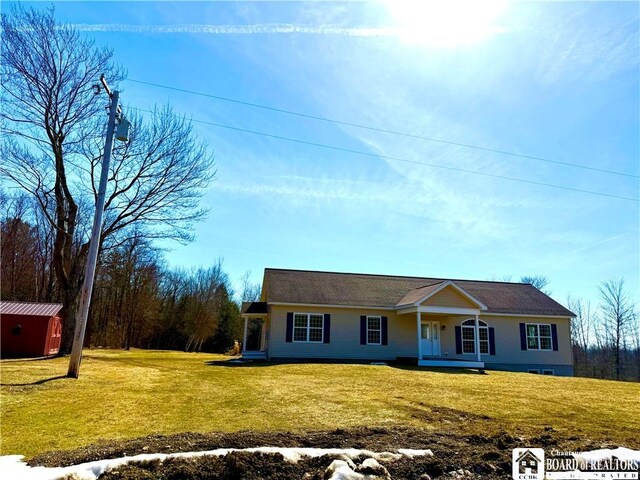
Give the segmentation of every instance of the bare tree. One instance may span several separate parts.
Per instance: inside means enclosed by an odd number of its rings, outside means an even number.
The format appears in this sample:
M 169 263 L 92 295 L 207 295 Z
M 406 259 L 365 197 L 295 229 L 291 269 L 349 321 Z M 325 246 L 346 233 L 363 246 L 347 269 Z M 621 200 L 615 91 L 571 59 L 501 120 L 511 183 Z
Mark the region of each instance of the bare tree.
M 576 367 L 580 374 L 595 375 L 590 370 L 590 363 L 589 352 L 593 345 L 594 322 L 595 320 L 591 307 L 590 301 L 583 301 L 582 299 L 569 296 L 567 299 L 568 308 L 577 316 L 571 320 L 571 336 Z
M 71 27 L 56 24 L 53 7 L 43 11 L 28 10 L 19 6 L 2 15 L 3 46 L 0 56 L 3 66 L 0 81 L 2 88 L 2 127 L 4 135 L 2 144 L 3 174 L 34 196 L 55 233 L 53 258 L 57 279 L 63 292 L 63 302 L 67 308 L 72 304 L 77 292 L 80 274 L 77 270 L 82 264 L 73 260 L 79 255 L 74 246 L 79 209 L 72 187 L 75 165 L 67 160 L 68 151 L 80 140 L 78 127 L 101 113 L 103 104 L 92 92 L 92 85 L 102 72 L 115 81 L 122 79 L 121 71 L 111 64 L 112 51 L 98 48 L 90 41 L 83 39 Z
M 158 293 L 160 280 L 160 265 L 159 252 L 153 249 L 148 241 L 142 236 L 131 238 L 118 247 L 109 249 L 103 256 L 103 261 L 97 277 L 88 331 L 87 340 L 97 341 L 101 345 L 128 349 L 135 345 L 157 316 L 160 309 L 160 302 Z
M 228 278 L 222 269 L 222 263 L 220 259 L 215 265 L 206 269 L 201 268 L 192 272 L 188 281 L 187 293 L 188 297 L 188 305 L 186 318 L 185 333 L 189 336 L 185 349 L 187 351 L 200 351 L 205 340 L 214 335 L 219 323 L 222 309 L 228 297 L 227 292 Z
M 133 234 L 138 237 L 143 233 L 146 239 L 171 239 L 185 244 L 193 239 L 193 224 L 203 219 L 208 210 L 198 207 L 203 192 L 209 185 L 215 174 L 212 155 L 208 153 L 207 144 L 198 141 L 190 121 L 175 115 L 169 106 L 153 110 L 149 120 L 135 114 L 129 116 L 132 126 L 129 143 L 117 145 L 112 154 L 110 169 L 110 180 L 105 205 L 103 238 L 120 243 Z M 80 146 L 83 156 L 90 160 L 91 175 L 81 177 L 86 189 L 96 193 L 98 179 L 96 173 L 101 159 L 102 140 L 87 136 Z M 94 128 L 98 128 L 102 122 L 99 118 Z
M 640 312 L 635 311 L 633 317 L 633 321 L 630 326 L 629 331 L 630 329 L 631 345 L 631 358 L 635 366 L 635 375 L 632 376 L 635 380 L 640 382 Z
M 640 382 L 640 314 L 637 310 L 634 315 L 636 321 L 631 325 L 632 335 L 631 334 L 633 349 L 633 353 L 635 361 L 636 375 L 636 380 Z
M 61 352 L 69 351 L 75 323 L 75 307 L 83 278 L 92 208 L 95 203 L 105 117 L 104 112 L 105 100 L 93 94 L 92 87 L 103 72 L 114 86 L 123 78 L 122 70 L 112 63 L 112 52 L 81 36 L 73 27 L 55 22 L 54 9 L 38 10 L 15 7 L 11 12 L 2 14 L 3 47 L 1 52 L 2 68 L 1 80 L 3 109 L 1 115 L 3 138 L 0 149 L 3 160 L 0 170 L 9 179 L 35 198 L 54 235 L 53 264 L 62 300 L 65 319 Z M 199 200 L 213 176 L 213 158 L 204 144 L 198 142 L 190 122 L 177 118 L 169 108 L 156 111 L 149 121 L 133 115 L 134 129 L 131 142 L 115 149 L 112 160 L 101 247 L 116 246 L 142 231 L 149 238 L 170 238 L 185 242 L 190 240 L 193 222 L 200 220 L 207 212 L 198 206 Z
M 492 274 L 488 279 L 488 280 L 498 282 L 511 282 L 513 276 L 509 274 Z
M 241 283 L 240 302 L 254 302 L 259 301 L 261 293 L 261 285 L 258 281 L 257 283 L 251 282 L 251 271 L 246 271 L 241 279 Z
M 527 283 L 532 285 L 539 290 L 548 295 L 551 295 L 552 291 L 547 288 L 549 284 L 549 280 L 546 276 L 540 275 L 533 275 L 531 276 L 522 276 L 520 280 L 521 283 Z
M 29 199 L 22 195 L 11 197 L 5 196 L 2 203 L 6 209 L 0 224 L 0 270 L 1 274 L 0 291 L 3 299 L 22 300 L 33 300 L 37 295 L 37 266 L 34 261 L 37 251 L 37 240 L 33 226 L 25 221 Z
M 608 347 L 612 350 L 615 373 L 615 378 L 620 380 L 621 374 L 622 364 L 621 360 L 624 347 L 626 346 L 631 329 L 635 319 L 635 306 L 629 298 L 624 288 L 624 279 L 610 279 L 600 284 L 599 289 L 601 300 L 600 307 L 604 337 Z
M 0 203 L 3 211 L 0 220 L 0 297 L 4 299 L 32 301 L 50 301 L 54 299 L 54 281 L 51 269 L 52 258 L 51 253 L 53 243 L 50 230 L 43 220 L 38 207 L 34 203 L 33 199 L 23 192 L 11 195 L 0 191 Z

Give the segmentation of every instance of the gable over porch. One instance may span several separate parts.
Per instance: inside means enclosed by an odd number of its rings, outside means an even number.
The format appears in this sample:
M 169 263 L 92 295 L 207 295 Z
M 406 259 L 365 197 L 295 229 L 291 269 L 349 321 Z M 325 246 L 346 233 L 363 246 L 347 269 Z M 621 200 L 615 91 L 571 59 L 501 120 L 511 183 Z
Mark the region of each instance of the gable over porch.
M 480 313 L 488 309 L 485 305 L 454 282 L 447 280 L 432 283 L 409 291 L 396 305 L 397 316 L 415 316 L 418 366 L 477 368 L 485 368 L 481 355 L 484 349 L 489 354 L 491 340 L 490 331 L 481 329 Z M 449 352 L 451 344 L 443 344 L 443 337 L 450 339 L 452 329 L 455 334 L 455 358 Z M 463 346 L 473 353 L 467 358 L 458 358 L 463 352 Z M 442 350 L 445 345 L 448 350 Z M 446 334 L 448 328 L 450 333 Z

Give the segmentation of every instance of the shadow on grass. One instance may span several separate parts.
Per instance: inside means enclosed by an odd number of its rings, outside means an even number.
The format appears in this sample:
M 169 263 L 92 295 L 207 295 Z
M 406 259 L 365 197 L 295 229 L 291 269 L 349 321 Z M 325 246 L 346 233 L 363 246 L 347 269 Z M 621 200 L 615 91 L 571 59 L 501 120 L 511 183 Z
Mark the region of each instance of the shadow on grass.
M 408 371 L 425 372 L 432 372 L 437 373 L 473 375 L 487 375 L 486 371 L 482 370 L 472 369 L 453 367 L 422 367 L 414 365 L 398 364 L 389 363 L 390 367 Z
M 262 361 L 252 360 L 248 360 L 230 359 L 228 360 L 212 360 L 204 362 L 206 366 L 229 367 L 268 367 L 277 365 L 278 363 Z
M 310 359 L 304 360 L 300 359 L 287 361 L 279 360 L 269 361 L 248 359 L 244 360 L 237 358 L 224 360 L 212 360 L 204 362 L 207 366 L 228 367 L 271 367 L 279 365 L 300 365 L 304 364 L 311 365 L 340 365 L 385 366 L 402 370 L 420 372 L 430 372 L 463 375 L 485 375 L 487 372 L 473 369 L 449 367 L 450 368 L 430 367 L 421 367 L 403 363 L 387 362 L 382 365 L 375 365 L 370 362 L 358 361 L 343 361 L 327 359 L 327 360 Z
M 15 387 L 20 386 L 32 386 L 44 384 L 55 380 L 65 379 L 69 377 L 63 375 L 59 375 L 61 376 L 57 376 L 43 379 L 28 383 L 0 383 L 0 386 L 11 386 Z
M 30 362 L 52 360 L 63 357 L 65 357 L 68 355 L 60 354 L 47 356 L 37 357 L 13 357 L 15 356 L 0 357 L 0 363 L 7 364 L 11 363 L 24 362 Z
M 371 362 L 354 360 L 320 359 L 303 359 L 299 358 L 281 359 L 275 359 L 270 361 L 251 359 L 232 358 L 227 360 L 214 360 L 206 361 L 205 364 L 211 366 L 236 367 L 270 367 L 282 365 L 371 365 Z

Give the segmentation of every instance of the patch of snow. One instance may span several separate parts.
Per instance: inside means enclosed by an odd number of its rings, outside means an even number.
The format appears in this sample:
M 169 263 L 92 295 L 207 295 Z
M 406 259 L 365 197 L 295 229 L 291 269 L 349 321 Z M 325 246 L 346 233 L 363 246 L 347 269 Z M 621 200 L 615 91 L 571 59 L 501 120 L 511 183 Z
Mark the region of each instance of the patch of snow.
M 334 460 L 330 465 L 325 472 L 325 479 L 329 473 L 331 475 L 328 480 L 364 480 L 364 475 L 355 472 L 352 468 L 346 461 L 342 460 Z
M 364 468 L 378 469 L 382 466 L 373 458 L 367 458 L 362 462 L 361 467 Z
M 356 466 L 353 460 L 346 455 L 342 454 L 338 456 L 337 460 L 342 460 L 346 462 L 351 469 L 355 470 L 356 468 Z
M 351 467 L 355 465 L 350 460 L 363 456 L 382 461 L 393 461 L 402 457 L 405 453 L 377 452 L 359 449 L 286 448 L 276 447 L 255 447 L 257 448 L 235 449 L 231 448 L 192 452 L 183 452 L 171 454 L 142 454 L 114 459 L 99 460 L 66 467 L 31 467 L 23 461 L 24 456 L 16 455 L 0 456 L 0 471 L 2 478 L 26 480 L 57 480 L 74 475 L 79 480 L 95 480 L 103 473 L 131 462 L 136 462 L 157 460 L 164 461 L 169 458 L 191 458 L 205 456 L 223 456 L 236 451 L 264 453 L 269 454 L 279 453 L 288 461 L 295 463 L 303 457 L 317 457 L 325 455 L 331 455 L 344 456 L 345 460 L 336 460 L 341 463 L 336 468 L 344 464 L 352 473 L 356 474 Z M 365 476 L 359 476 L 330 478 L 334 480 L 356 480 L 365 479 Z M 424 455 L 433 455 L 430 450 L 404 450 L 410 452 L 420 452 Z M 346 472 L 345 468 L 340 467 L 340 475 Z M 413 453 L 412 457 L 421 454 Z
M 373 458 L 368 458 L 363 461 L 361 465 L 358 469 L 358 472 L 365 475 L 365 479 L 371 478 L 372 479 L 379 479 L 390 480 L 391 478 L 388 470 L 375 459 Z
M 329 467 L 325 470 L 324 477 L 330 480 L 391 480 L 388 470 L 374 458 L 366 458 L 358 468 L 351 462 L 337 459 L 333 461 Z
M 431 450 L 409 449 L 397 449 L 398 454 L 399 454 L 410 457 L 421 456 L 433 456 L 433 454 Z

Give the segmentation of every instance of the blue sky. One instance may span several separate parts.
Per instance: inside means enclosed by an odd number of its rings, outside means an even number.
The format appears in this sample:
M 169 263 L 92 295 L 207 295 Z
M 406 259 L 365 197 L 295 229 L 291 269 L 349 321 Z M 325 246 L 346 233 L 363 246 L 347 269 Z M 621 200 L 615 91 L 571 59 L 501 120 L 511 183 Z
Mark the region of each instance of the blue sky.
M 461 4 L 422 2 L 420 8 L 400 2 L 314 3 L 56 2 L 59 20 L 76 24 L 99 43 L 109 45 L 131 78 L 377 127 L 636 175 L 629 177 L 559 165 L 296 117 L 130 82 L 121 84 L 123 105 L 144 108 L 170 102 L 178 112 L 196 119 L 388 156 L 634 198 L 639 196 L 640 121 L 639 4 L 607 2 L 501 2 Z M 554 298 L 564 302 L 568 293 L 596 300 L 598 281 L 624 276 L 631 293 L 639 298 L 639 203 L 635 202 L 301 145 L 196 123 L 197 130 L 216 152 L 217 178 L 203 201 L 212 210 L 208 220 L 197 227 L 197 241 L 185 247 L 174 245 L 166 257 L 172 265 L 205 265 L 220 257 L 234 282 L 248 269 L 259 282 L 265 267 L 275 267 L 479 279 L 538 274 L 549 276 Z

